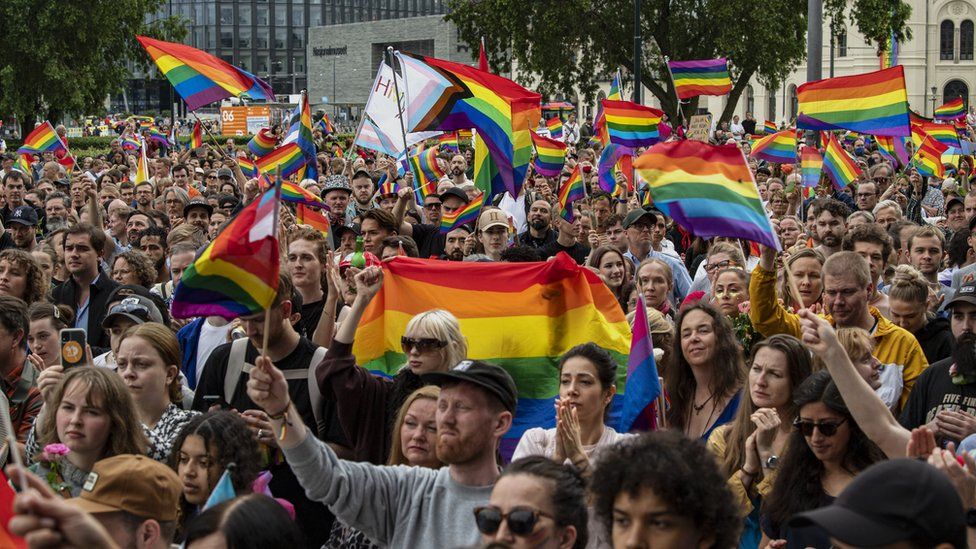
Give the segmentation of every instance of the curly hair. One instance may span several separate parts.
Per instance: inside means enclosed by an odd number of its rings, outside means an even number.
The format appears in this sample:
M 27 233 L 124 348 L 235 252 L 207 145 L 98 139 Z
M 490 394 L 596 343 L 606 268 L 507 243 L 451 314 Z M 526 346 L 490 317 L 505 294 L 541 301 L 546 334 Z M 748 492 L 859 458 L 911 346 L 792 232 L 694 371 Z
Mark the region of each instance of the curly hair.
M 139 285 L 148 289 L 154 285 L 157 274 L 156 269 L 152 260 L 148 255 L 140 250 L 133 249 L 122 253 L 116 256 L 112 262 L 112 271 L 114 272 L 118 259 L 124 259 L 128 264 L 133 273 L 136 277 Z
M 43 284 L 44 280 L 43 274 L 40 267 L 37 262 L 30 253 L 19 249 L 7 249 L 0 252 L 0 262 L 7 261 L 13 266 L 24 271 L 25 283 L 24 296 L 19 296 L 28 304 L 35 303 L 44 300 L 48 290 Z
M 601 453 L 591 480 L 591 488 L 596 516 L 609 533 L 613 531 L 613 509 L 618 496 L 625 493 L 636 499 L 644 490 L 651 490 L 673 514 L 689 518 L 703 538 L 713 538 L 712 548 L 734 547 L 738 542 L 742 521 L 731 493 L 714 457 L 700 441 L 689 439 L 675 431 L 656 431 L 607 448 Z
M 795 514 L 819 507 L 823 493 L 822 479 L 825 469 L 823 463 L 814 455 L 802 433 L 796 428 L 788 439 L 779 470 L 770 493 L 763 501 L 762 511 L 769 519 L 771 532 L 778 533 L 781 527 Z M 865 435 L 851 415 L 838 389 L 827 371 L 819 371 L 809 376 L 794 392 L 794 403 L 799 411 L 806 404 L 821 402 L 832 410 L 844 416 L 851 432 L 841 466 L 851 474 L 856 474 L 875 463 L 887 459 L 879 447 Z
M 550 499 L 553 507 L 553 519 L 558 528 L 574 527 L 576 531 L 576 539 L 571 549 L 582 549 L 588 545 L 588 514 L 586 508 L 586 484 L 580 473 L 574 466 L 557 463 L 543 456 L 536 455 L 523 458 L 510 463 L 503 471 L 500 478 L 521 475 L 535 477 L 551 485 Z

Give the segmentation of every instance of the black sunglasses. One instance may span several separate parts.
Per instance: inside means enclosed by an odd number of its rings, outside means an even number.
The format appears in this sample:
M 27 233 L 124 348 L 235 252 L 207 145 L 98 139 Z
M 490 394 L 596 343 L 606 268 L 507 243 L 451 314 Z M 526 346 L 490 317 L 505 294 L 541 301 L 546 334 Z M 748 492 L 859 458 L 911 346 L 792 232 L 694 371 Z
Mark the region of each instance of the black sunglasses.
M 533 532 L 540 517 L 552 517 L 544 512 L 525 507 L 515 507 L 508 513 L 503 513 L 497 507 L 491 506 L 476 507 L 474 511 L 478 531 L 486 535 L 492 535 L 497 532 L 503 520 L 507 520 L 508 529 L 517 536 L 527 536 Z
M 840 425 L 846 422 L 847 418 L 837 421 L 827 421 L 817 422 L 797 419 L 793 422 L 794 427 L 800 431 L 804 437 L 811 437 L 815 428 L 819 430 L 822 435 L 826 437 L 831 437 L 835 435 Z
M 421 353 L 439 349 L 447 346 L 447 343 L 434 338 L 411 338 L 404 336 L 401 339 L 401 346 L 404 352 L 408 354 L 415 348 Z

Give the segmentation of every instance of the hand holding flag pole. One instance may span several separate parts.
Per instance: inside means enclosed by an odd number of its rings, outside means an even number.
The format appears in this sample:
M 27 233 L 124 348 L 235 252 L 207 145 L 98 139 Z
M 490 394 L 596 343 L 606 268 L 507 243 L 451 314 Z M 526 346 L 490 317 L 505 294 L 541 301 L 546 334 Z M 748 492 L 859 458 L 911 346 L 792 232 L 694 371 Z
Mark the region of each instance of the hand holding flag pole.
M 274 219 L 273 227 L 278 227 L 279 223 L 281 179 L 281 166 L 276 167 L 276 175 L 274 184 L 276 188 L 273 219 Z M 270 359 L 267 354 L 269 339 L 271 311 L 270 305 L 265 311 L 262 346 L 260 350 L 260 355 Z M 281 242 L 272 251 L 273 255 L 279 253 Z M 273 264 L 276 257 L 270 258 Z M 280 285 L 277 291 L 281 291 Z M 289 295 L 287 299 L 291 299 Z

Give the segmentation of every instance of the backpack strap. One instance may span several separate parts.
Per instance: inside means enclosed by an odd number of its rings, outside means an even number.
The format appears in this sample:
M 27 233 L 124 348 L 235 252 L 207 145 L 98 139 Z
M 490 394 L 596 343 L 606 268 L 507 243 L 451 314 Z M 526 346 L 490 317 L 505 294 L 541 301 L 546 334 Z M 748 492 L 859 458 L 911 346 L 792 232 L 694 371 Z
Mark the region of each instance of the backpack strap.
M 322 361 L 328 349 L 320 346 L 315 349 L 310 366 L 307 371 L 307 376 L 310 400 L 313 412 L 316 422 L 316 430 L 318 433 L 322 420 L 322 394 L 315 375 L 318 366 Z
M 245 359 L 248 340 L 247 338 L 241 338 L 233 341 L 231 348 L 224 380 L 224 403 L 228 404 L 232 401 L 235 390 L 242 373 L 246 371 L 249 372 L 253 365 L 244 363 Z

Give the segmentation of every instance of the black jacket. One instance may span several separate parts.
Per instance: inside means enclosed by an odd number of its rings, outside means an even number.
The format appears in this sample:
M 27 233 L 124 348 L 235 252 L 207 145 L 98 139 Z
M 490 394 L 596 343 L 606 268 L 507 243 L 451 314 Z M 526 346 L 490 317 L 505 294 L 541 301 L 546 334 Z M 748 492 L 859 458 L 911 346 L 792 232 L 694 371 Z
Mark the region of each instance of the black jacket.
M 954 345 L 954 340 L 951 332 L 949 319 L 941 317 L 935 317 L 914 334 L 920 345 L 927 360 L 930 365 L 940 361 L 951 356 Z
M 120 285 L 110 278 L 106 272 L 100 272 L 95 282 L 90 289 L 90 302 L 88 314 L 88 325 L 84 327 L 87 334 L 87 342 L 92 348 L 93 356 L 110 348 L 109 336 L 102 327 L 102 323 L 107 313 L 107 303 L 110 293 Z M 78 307 L 77 298 L 78 287 L 73 278 L 69 279 L 53 289 L 52 294 L 53 302 L 70 306 L 77 316 Z

